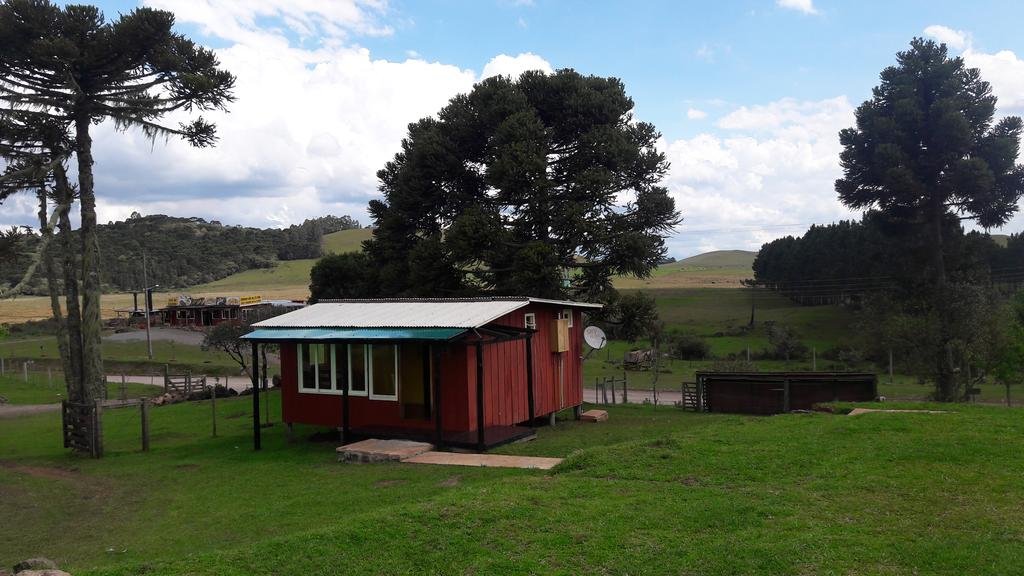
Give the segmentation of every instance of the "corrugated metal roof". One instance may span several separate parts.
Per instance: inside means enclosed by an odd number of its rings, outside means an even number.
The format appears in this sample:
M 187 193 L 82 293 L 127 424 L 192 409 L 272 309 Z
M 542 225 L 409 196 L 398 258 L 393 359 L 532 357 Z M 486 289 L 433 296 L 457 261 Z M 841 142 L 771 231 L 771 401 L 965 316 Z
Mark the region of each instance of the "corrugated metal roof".
M 247 334 L 241 338 L 252 341 L 321 341 L 344 340 L 383 340 L 387 341 L 402 340 L 421 340 L 444 341 L 452 339 L 467 330 L 459 328 L 355 328 L 340 329 L 335 328 L 261 328 Z
M 357 328 L 477 328 L 526 305 L 529 301 L 454 301 L 450 302 L 360 302 L 320 303 L 257 323 L 255 327 L 265 328 L 278 327 L 311 328 L 316 327 Z

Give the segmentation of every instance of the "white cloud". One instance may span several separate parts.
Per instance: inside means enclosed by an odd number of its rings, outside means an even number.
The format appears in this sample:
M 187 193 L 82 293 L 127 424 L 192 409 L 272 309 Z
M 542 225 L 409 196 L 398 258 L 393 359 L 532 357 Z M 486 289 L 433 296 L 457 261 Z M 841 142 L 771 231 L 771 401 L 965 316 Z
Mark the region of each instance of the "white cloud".
M 834 191 L 834 180 L 840 176 L 838 131 L 853 124 L 853 107 L 844 96 L 820 101 L 782 100 L 765 105 L 739 108 L 717 121 L 723 135 L 701 134 L 693 138 L 666 142 L 662 146 L 672 166 L 665 182 L 686 219 L 677 236 L 669 240 L 670 254 L 685 257 L 709 249 L 757 249 L 763 243 L 783 234 L 801 234 L 811 222 L 821 223 L 857 216 L 840 204 Z
M 941 43 L 945 43 L 948 47 L 954 50 L 961 51 L 971 46 L 971 35 L 965 32 L 940 25 L 932 25 L 924 28 L 924 34 L 929 37 L 936 39 Z
M 992 54 L 968 50 L 962 54 L 967 66 L 979 68 L 982 74 L 982 78 L 991 83 L 993 92 L 998 97 L 998 109 L 1004 113 L 1011 112 L 1019 114 L 1024 112 L 1024 61 L 1013 52 L 1009 50 L 1003 50 Z
M 198 24 L 206 34 L 237 42 L 248 42 L 259 36 L 274 35 L 273 31 L 264 29 L 258 24 L 259 20 L 276 19 L 292 32 L 302 37 L 320 36 L 336 40 L 343 38 L 353 33 L 364 35 L 388 35 L 393 32 L 391 27 L 380 23 L 380 18 L 386 11 L 386 2 L 382 0 L 333 0 L 326 2 L 319 0 L 143 0 L 145 5 L 174 12 L 179 22 Z
M 508 76 L 514 79 L 519 77 L 524 71 L 539 70 L 549 73 L 553 71 L 552 65 L 545 59 L 535 54 L 528 52 L 512 56 L 500 54 L 491 59 L 483 68 L 481 79 L 499 75 Z
M 707 113 L 701 110 L 693 108 L 689 108 L 686 113 L 687 118 L 693 120 L 698 120 L 703 119 L 707 117 Z
M 815 15 L 820 13 L 813 4 L 813 0 L 776 0 L 776 4 L 780 7 L 795 10 L 807 14 Z
M 924 34 L 946 44 L 951 49 L 960 52 L 967 66 L 981 69 L 982 78 L 991 84 L 993 92 L 998 97 L 998 105 L 1000 113 L 1024 113 L 1024 61 L 1011 50 L 1003 50 L 993 53 L 987 53 L 974 48 L 972 33 L 940 25 L 931 25 L 924 29 Z

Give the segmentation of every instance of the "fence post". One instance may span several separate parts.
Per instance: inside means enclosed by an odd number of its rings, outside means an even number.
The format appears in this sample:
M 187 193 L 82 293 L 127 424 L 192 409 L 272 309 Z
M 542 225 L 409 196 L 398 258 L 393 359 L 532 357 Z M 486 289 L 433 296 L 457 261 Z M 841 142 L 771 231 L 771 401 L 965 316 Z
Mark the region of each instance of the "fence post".
M 141 435 L 142 451 L 147 452 L 149 451 L 149 399 L 143 397 L 140 405 L 141 421 Z
M 0 357 L 0 376 L 4 376 L 5 374 L 5 362 L 3 357 Z
M 212 436 L 217 437 L 216 405 L 216 384 L 210 388 L 211 392 L 211 403 L 212 425 Z
M 52 369 L 49 365 L 47 368 L 48 386 L 48 388 L 52 389 L 53 387 L 52 374 Z
M 599 388 L 598 377 L 595 377 L 595 388 L 594 386 L 595 392 L 595 404 L 600 404 Z
M 787 379 L 785 379 L 783 385 L 783 412 L 786 413 L 790 412 L 790 381 Z
M 29 382 L 28 381 L 28 361 L 24 361 L 23 364 L 23 378 L 25 383 Z
M 100 459 L 103 455 L 102 413 L 102 400 L 96 400 L 94 405 L 93 420 L 93 456 Z
M 168 392 L 169 378 L 169 369 L 167 364 L 164 364 L 163 368 L 164 384 L 164 392 L 166 393 Z
M 817 371 L 816 354 L 816 347 L 812 347 L 812 371 Z
M 614 406 L 617 403 L 616 398 L 616 381 L 613 377 L 610 382 L 611 386 L 611 402 Z
M 628 389 L 626 381 L 624 377 L 622 385 L 622 403 L 624 404 L 628 403 Z
M 889 384 L 892 385 L 893 383 L 893 352 L 890 347 L 889 354 L 889 367 L 888 371 L 889 375 Z

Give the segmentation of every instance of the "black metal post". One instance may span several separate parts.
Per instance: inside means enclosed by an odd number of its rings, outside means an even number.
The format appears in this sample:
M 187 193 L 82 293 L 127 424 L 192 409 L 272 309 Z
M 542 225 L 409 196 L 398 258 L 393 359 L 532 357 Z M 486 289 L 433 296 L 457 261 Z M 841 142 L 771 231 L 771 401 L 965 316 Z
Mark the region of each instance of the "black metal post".
M 251 375 L 253 390 L 253 432 L 254 450 L 261 450 L 260 406 L 260 399 L 258 377 L 258 366 L 259 362 L 258 353 L 258 343 L 252 342 L 252 370 Z
M 476 348 L 477 374 L 477 404 L 478 450 L 485 450 L 485 436 L 484 377 L 483 344 L 481 341 L 476 341 Z
M 435 447 L 441 449 L 443 445 L 442 403 L 442 398 L 440 374 L 441 356 L 440 351 L 435 345 L 431 345 L 433 364 L 434 411 L 435 425 Z
M 533 355 L 532 334 L 528 334 L 525 339 L 526 345 L 526 377 L 527 391 L 528 417 L 531 427 L 535 418 L 534 393 Z
M 789 379 L 785 379 L 783 386 L 783 412 L 787 413 L 790 412 L 790 383 Z

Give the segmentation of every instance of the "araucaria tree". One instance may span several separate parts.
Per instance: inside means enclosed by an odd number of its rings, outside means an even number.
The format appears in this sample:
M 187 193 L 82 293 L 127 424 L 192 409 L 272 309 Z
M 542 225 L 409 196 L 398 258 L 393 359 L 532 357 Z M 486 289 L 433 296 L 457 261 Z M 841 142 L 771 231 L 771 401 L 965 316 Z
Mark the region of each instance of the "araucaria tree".
M 110 122 L 119 129 L 138 129 L 150 139 L 180 137 L 197 146 L 210 146 L 216 141 L 214 126 L 200 117 L 183 124 L 163 122 L 168 114 L 177 118 L 195 110 L 223 109 L 230 100 L 235 77 L 219 68 L 215 54 L 173 31 L 174 17 L 170 12 L 145 8 L 135 9 L 109 23 L 94 6 L 76 5 L 58 6 L 46 0 L 6 0 L 0 9 L 0 128 L 16 122 L 28 127 L 65 126 L 67 145 L 40 152 L 58 180 L 64 176 L 65 163 L 73 153 L 77 164 L 77 195 L 81 212 L 80 244 L 66 247 L 64 262 L 80 262 L 81 294 L 81 323 L 66 334 L 81 350 L 80 372 L 66 375 L 69 387 L 81 386 L 83 401 L 91 400 L 104 384 L 100 345 L 100 260 L 96 231 L 96 208 L 91 129 L 100 123 Z M 57 182 L 56 189 L 68 194 L 74 184 Z M 71 302 L 73 288 L 65 277 L 66 298 Z M 27 140 L 48 144 L 39 134 Z
M 919 230 L 930 254 L 927 274 L 933 287 L 925 312 L 937 319 L 938 332 L 933 357 L 937 399 L 955 400 L 956 300 L 960 291 L 948 276 L 944 236 L 951 221 L 972 219 L 985 228 L 1001 226 L 1013 215 L 1024 190 L 1024 167 L 1016 164 L 1022 128 L 1021 118 L 1010 116 L 994 122 L 996 99 L 977 69 L 967 68 L 961 58 L 949 58 L 945 44 L 915 38 L 908 50 L 897 55 L 897 64 L 884 70 L 871 98 L 856 109 L 856 127 L 841 131 L 843 177 L 836 182 L 836 189 L 843 203 L 855 209 L 874 208 Z
M 610 288 L 613 275 L 647 276 L 665 254 L 664 236 L 681 221 L 673 200 L 660 183 L 669 165 L 654 145 L 659 135 L 652 124 L 636 121 L 632 115 L 633 103 L 619 79 L 584 76 L 570 69 L 552 73 L 526 72 L 517 79 L 496 76 L 478 83 L 470 93 L 453 98 L 436 116 L 411 124 L 401 152 L 378 173 L 383 199 L 371 201 L 369 211 L 376 224 L 374 238 L 365 244 L 377 288 L 372 295 L 413 296 L 444 296 L 490 294 L 597 298 Z

